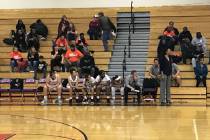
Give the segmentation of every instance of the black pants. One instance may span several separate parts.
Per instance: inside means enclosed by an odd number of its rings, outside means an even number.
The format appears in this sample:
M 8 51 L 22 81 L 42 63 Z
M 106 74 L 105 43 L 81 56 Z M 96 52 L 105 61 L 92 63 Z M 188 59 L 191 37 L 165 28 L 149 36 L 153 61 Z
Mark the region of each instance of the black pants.
M 205 88 L 206 86 L 206 77 L 201 77 L 203 78 L 199 77 L 196 77 L 196 86 L 197 88 L 202 81 L 204 86 Z
M 128 101 L 128 92 L 131 92 L 131 89 L 127 87 L 125 87 L 124 90 L 124 100 L 126 105 Z M 140 103 L 140 96 L 141 92 L 137 92 L 137 102 Z M 135 86 L 135 90 L 137 90 L 141 91 L 139 86 Z

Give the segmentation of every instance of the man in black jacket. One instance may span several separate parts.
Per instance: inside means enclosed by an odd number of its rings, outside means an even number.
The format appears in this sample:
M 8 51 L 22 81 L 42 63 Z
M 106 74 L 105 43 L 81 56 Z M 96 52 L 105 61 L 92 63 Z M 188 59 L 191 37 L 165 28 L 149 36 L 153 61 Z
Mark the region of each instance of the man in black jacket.
M 171 104 L 171 98 L 170 89 L 171 83 L 172 67 L 172 60 L 170 56 L 171 51 L 172 50 L 168 49 L 165 51 L 165 55 L 159 59 L 160 69 L 161 76 L 160 85 L 160 101 L 161 105 L 170 104 Z

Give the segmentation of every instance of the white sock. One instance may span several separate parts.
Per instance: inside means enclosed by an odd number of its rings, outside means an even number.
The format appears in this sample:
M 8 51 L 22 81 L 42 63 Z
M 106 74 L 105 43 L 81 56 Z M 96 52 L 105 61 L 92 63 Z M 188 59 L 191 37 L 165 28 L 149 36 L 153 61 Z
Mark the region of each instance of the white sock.
M 97 100 L 98 99 L 101 97 L 97 96 Z
M 47 96 L 44 96 L 44 100 L 47 100 Z
M 84 99 L 87 99 L 87 96 L 84 96 Z
M 80 97 L 76 96 L 76 100 L 77 99 Z
M 58 96 L 59 101 L 61 98 L 61 96 Z
M 91 100 L 92 99 L 95 97 L 91 96 Z

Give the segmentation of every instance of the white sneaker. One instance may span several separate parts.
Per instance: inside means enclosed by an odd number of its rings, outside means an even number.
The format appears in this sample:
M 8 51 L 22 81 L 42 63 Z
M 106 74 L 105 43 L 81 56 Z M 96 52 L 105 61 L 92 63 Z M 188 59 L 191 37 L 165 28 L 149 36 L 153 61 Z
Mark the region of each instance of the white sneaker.
M 41 105 L 47 105 L 48 101 L 47 100 L 43 100 L 42 102 L 41 100 Z

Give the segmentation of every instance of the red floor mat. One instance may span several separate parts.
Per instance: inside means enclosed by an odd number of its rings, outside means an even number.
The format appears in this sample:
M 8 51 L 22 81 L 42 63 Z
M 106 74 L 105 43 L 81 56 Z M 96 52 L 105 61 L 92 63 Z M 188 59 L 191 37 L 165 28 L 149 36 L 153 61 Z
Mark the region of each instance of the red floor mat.
M 0 134 L 0 140 L 6 140 L 10 138 L 16 134 Z

